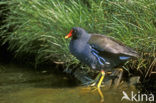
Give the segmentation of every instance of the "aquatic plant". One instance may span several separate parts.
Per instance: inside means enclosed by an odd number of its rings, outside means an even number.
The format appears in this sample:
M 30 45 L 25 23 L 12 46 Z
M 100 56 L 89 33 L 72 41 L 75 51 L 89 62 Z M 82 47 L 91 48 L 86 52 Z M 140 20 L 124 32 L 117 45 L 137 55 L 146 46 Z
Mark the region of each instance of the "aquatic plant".
M 65 40 L 64 37 L 70 30 L 73 27 L 81 27 L 85 29 L 90 32 L 96 32 L 107 35 L 113 37 L 127 45 L 137 50 L 140 54 L 140 58 L 134 61 L 130 61 L 126 66 L 126 68 L 137 69 L 143 75 L 148 74 L 151 69 L 155 67 L 156 49 L 156 1 L 154 0 L 97 0 L 96 2 L 93 0 L 87 0 L 89 1 L 81 0 L 74 1 L 72 0 L 45 0 L 47 1 L 39 0 L 1 0 L 0 5 L 8 5 L 0 11 L 7 10 L 10 12 L 6 14 L 5 24 L 0 27 L 0 36 L 3 40 L 3 44 L 9 43 L 8 50 L 13 51 L 16 57 L 21 56 L 21 53 L 24 58 L 28 54 L 32 55 L 33 53 L 35 60 L 35 65 L 39 64 L 45 61 L 62 62 L 68 66 L 71 65 L 76 65 L 80 63 L 69 53 L 68 45 L 69 41 Z

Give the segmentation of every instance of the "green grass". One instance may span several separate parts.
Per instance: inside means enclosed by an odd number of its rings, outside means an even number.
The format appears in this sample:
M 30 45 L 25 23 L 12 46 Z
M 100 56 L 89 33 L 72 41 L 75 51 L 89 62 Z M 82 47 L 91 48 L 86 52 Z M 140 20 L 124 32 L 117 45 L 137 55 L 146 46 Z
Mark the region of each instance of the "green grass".
M 154 0 L 96 0 L 96 2 L 93 0 L 83 1 L 85 0 L 79 0 L 75 1 L 71 0 L 45 0 L 47 1 L 39 0 L 6 0 L 0 2 L 0 4 L 4 4 L 8 5 L 6 9 L 8 9 L 9 13 L 7 19 L 5 20 L 6 24 L 1 27 L 1 31 L 0 36 L 4 39 L 3 43 L 9 42 L 9 50 L 14 51 L 16 56 L 20 56 L 20 54 L 35 54 L 35 59 L 36 65 L 47 60 L 63 62 L 67 65 L 75 65 L 79 63 L 69 52 L 68 45 L 70 40 L 65 40 L 64 37 L 70 30 L 73 27 L 81 27 L 87 30 L 88 32 L 106 34 L 104 35 L 112 36 L 118 40 L 122 41 L 125 44 L 133 48 L 139 52 L 140 56 L 140 60 L 131 61 L 127 68 L 137 69 L 144 74 L 149 68 L 154 61 L 156 54 L 156 1 Z M 13 32 L 8 32 L 9 27 L 13 28 Z

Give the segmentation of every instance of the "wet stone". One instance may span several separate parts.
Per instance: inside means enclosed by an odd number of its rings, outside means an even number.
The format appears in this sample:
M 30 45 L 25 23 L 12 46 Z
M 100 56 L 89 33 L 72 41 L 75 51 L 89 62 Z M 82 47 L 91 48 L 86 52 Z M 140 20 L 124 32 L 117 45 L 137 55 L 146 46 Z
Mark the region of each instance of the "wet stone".
M 131 85 L 134 85 L 140 83 L 140 76 L 133 76 L 135 77 L 131 77 L 129 80 L 129 84 Z

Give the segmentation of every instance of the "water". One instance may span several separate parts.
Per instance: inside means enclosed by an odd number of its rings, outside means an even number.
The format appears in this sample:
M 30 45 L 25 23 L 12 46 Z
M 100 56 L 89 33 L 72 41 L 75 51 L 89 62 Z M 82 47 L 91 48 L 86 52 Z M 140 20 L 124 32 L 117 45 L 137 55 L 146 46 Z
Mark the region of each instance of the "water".
M 90 87 L 82 86 L 80 85 L 75 82 L 72 82 L 76 79 L 72 79 L 65 75 L 53 72 L 49 73 L 45 71 L 41 72 L 34 70 L 36 69 L 19 66 L 12 64 L 1 64 L 0 67 L 0 103 L 100 103 L 100 97 L 96 89 L 94 92 Z M 103 86 L 102 91 L 104 95 L 104 103 L 121 103 L 122 93 L 123 90 L 127 92 L 127 93 L 133 90 L 134 91 L 138 91 L 133 87 L 128 87 L 128 85 L 123 83 L 118 89 L 107 89 L 109 88 Z M 124 101 L 124 103 L 129 103 L 131 102 Z

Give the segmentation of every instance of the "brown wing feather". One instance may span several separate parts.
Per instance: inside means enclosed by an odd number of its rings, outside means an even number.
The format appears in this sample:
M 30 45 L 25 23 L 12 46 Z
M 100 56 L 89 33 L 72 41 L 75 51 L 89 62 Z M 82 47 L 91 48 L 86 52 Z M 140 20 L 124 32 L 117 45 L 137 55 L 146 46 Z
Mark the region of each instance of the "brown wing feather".
M 88 43 L 94 45 L 99 49 L 103 51 L 108 52 L 115 54 L 121 54 L 130 56 L 134 57 L 138 57 L 138 56 L 137 52 L 130 48 L 126 46 L 120 42 L 110 37 L 108 37 L 104 35 L 96 34 L 92 34 L 90 39 Z

